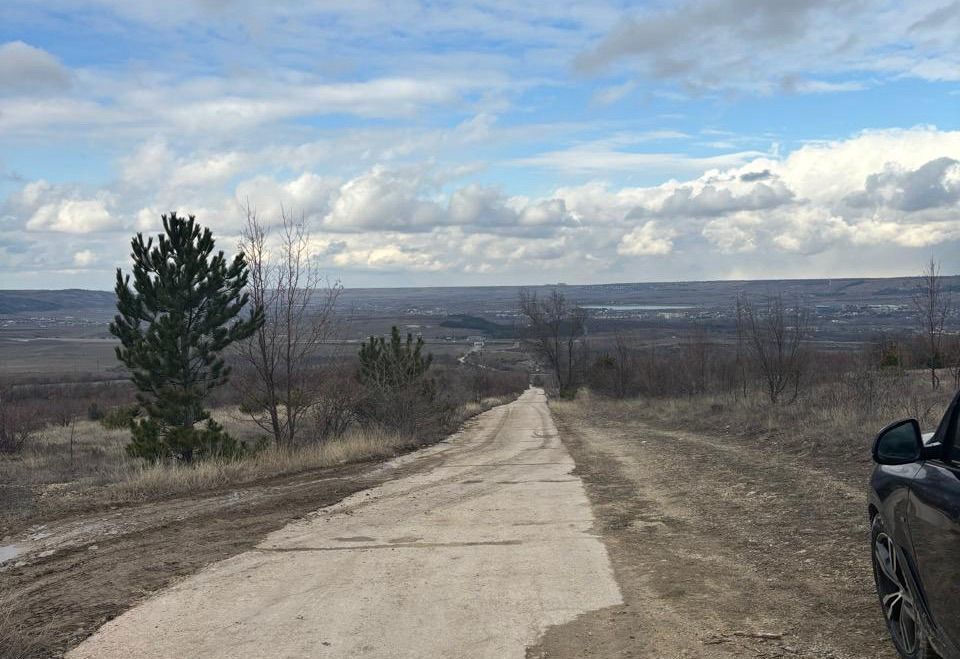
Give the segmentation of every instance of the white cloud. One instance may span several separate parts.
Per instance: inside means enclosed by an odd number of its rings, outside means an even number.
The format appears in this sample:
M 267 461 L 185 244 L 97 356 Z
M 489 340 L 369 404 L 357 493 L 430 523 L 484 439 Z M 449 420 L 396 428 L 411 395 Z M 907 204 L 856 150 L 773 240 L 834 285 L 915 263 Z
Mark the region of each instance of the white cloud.
M 619 101 L 631 93 L 636 87 L 635 81 L 626 81 L 626 82 L 605 87 L 595 92 L 592 98 L 592 102 L 597 105 L 603 106 L 610 105 Z
M 66 90 L 70 85 L 70 74 L 57 58 L 45 51 L 20 41 L 12 41 L 0 45 L 0 96 L 21 93 L 42 93 Z
M 343 250 L 333 256 L 333 263 L 340 266 L 367 268 L 373 270 L 402 271 L 407 270 L 436 272 L 448 268 L 447 264 L 428 253 L 419 249 L 393 244 L 388 244 L 372 248 L 362 248 Z
M 263 174 L 242 180 L 229 195 L 222 188 L 231 158 L 210 151 L 181 158 L 164 141 L 148 142 L 127 162 L 116 185 L 95 191 L 41 181 L 26 183 L 0 207 L 2 226 L 25 229 L 24 237 L 68 232 L 78 237 L 57 267 L 80 266 L 81 252 L 91 251 L 101 263 L 123 258 L 131 230 L 157 231 L 160 211 L 194 212 L 228 247 L 234 241 L 247 201 L 268 224 L 279 218 L 280 208 L 307 217 L 313 236 L 313 253 L 320 263 L 350 279 L 362 273 L 444 274 L 452 280 L 507 281 L 516 277 L 562 278 L 639 276 L 627 266 L 657 256 L 658 275 L 684 278 L 720 276 L 735 266 L 745 272 L 756 271 L 758 262 L 796 274 L 803 259 L 831 259 L 895 249 L 929 250 L 960 239 L 960 132 L 921 128 L 862 132 L 844 140 L 808 144 L 784 156 L 762 155 L 732 167 L 712 167 L 698 175 L 651 186 L 619 187 L 600 181 L 558 188 L 539 197 L 511 196 L 498 187 L 477 183 L 483 171 L 469 171 L 461 184 L 441 165 L 424 163 L 414 166 L 375 165 L 347 177 L 325 176 L 305 168 L 286 179 Z M 195 174 L 145 200 L 145 185 L 152 176 L 168 181 L 176 171 Z M 99 231 L 95 244 L 83 242 L 82 235 Z
M 99 231 L 118 227 L 105 206 L 104 200 L 80 200 L 68 199 L 41 205 L 29 219 L 26 224 L 26 228 L 31 231 L 46 231 L 79 234 Z
M 711 156 L 693 156 L 677 152 L 651 152 L 629 151 L 613 146 L 604 141 L 599 143 L 588 143 L 516 159 L 513 165 L 558 170 L 572 174 L 587 175 L 627 172 L 640 173 L 681 172 L 689 175 L 711 169 L 724 169 L 741 165 L 766 154 L 758 151 L 743 151 Z
M 444 221 L 441 209 L 436 203 L 421 198 L 420 193 L 424 185 L 422 178 L 416 174 L 405 175 L 377 166 L 368 173 L 348 181 L 341 186 L 328 214 L 323 221 L 323 227 L 331 230 L 358 231 L 377 229 L 389 229 L 413 231 L 430 229 Z
M 96 253 L 89 249 L 84 249 L 74 253 L 73 258 L 74 264 L 79 267 L 88 267 L 96 262 L 98 257 Z
M 648 221 L 623 236 L 617 248 L 617 253 L 626 256 L 660 256 L 668 254 L 673 250 L 673 239 L 677 233 L 671 229 L 660 228 L 655 221 Z
M 767 2 L 763 0 L 690 0 L 666 5 L 654 4 L 631 12 L 591 48 L 577 57 L 577 66 L 588 73 L 612 69 L 632 71 L 645 78 L 676 83 L 681 89 L 696 93 L 714 90 L 735 89 L 764 94 L 778 92 L 817 93 L 855 91 L 867 85 L 862 79 L 850 79 L 851 75 L 909 76 L 938 81 L 960 79 L 960 60 L 955 41 L 960 5 L 944 5 L 942 0 L 918 0 L 875 3 L 852 0 L 811 0 L 803 2 Z

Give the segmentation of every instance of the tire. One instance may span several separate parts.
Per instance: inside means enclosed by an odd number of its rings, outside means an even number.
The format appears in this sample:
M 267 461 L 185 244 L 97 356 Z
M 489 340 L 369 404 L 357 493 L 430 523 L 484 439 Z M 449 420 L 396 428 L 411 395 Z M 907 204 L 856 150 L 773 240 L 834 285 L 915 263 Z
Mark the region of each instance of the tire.
M 928 635 L 917 607 L 917 598 L 906 572 L 908 568 L 904 560 L 902 551 L 887 533 L 882 517 L 878 513 L 873 519 L 871 531 L 871 552 L 874 577 L 883 615 L 893 642 L 900 656 L 906 659 L 932 659 L 937 657 L 929 644 Z

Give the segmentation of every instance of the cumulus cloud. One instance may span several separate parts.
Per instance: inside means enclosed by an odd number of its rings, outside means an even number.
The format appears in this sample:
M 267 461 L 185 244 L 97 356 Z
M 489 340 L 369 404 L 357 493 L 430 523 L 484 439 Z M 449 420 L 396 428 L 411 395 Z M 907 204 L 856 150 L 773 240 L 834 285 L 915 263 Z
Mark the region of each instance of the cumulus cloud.
M 376 229 L 393 229 L 413 231 L 430 229 L 444 220 L 438 205 L 419 196 L 425 182 L 418 176 L 405 176 L 382 167 L 375 167 L 372 171 L 347 182 L 341 186 L 331 207 L 331 212 L 323 220 L 323 227 L 333 230 L 358 231 Z
M 424 168 L 407 168 L 393 169 L 378 164 L 366 172 L 343 182 L 307 172 L 285 183 L 265 175 L 241 182 L 235 192 L 236 203 L 243 208 L 248 204 L 267 222 L 280 217 L 283 208 L 311 219 L 317 230 L 338 233 L 389 231 L 404 233 L 424 233 L 442 227 L 468 227 L 473 231 L 523 234 L 532 236 L 577 223 L 562 199 L 554 198 L 530 200 L 524 197 L 509 197 L 497 188 L 472 184 L 456 188 L 444 198 L 439 189 L 444 178 L 430 175 Z
M 475 182 L 482 175 L 469 171 L 470 180 L 459 183 L 436 165 L 399 166 L 375 165 L 348 177 L 325 176 L 305 169 L 287 178 L 263 174 L 237 182 L 232 193 L 217 192 L 225 177 L 196 175 L 196 186 L 177 186 L 180 193 L 194 188 L 192 202 L 169 205 L 177 198 L 144 199 L 142 182 L 159 172 L 166 179 L 190 164 L 230 162 L 213 154 L 178 159 L 164 142 L 144 144 L 134 161 L 142 165 L 122 167 L 117 186 L 97 191 L 36 181 L 25 183 L 0 208 L 4 227 L 22 227 L 26 234 L 114 232 L 117 248 L 109 255 L 102 250 L 103 234 L 93 244 L 75 243 L 65 257 L 79 268 L 121 257 L 131 230 L 157 231 L 160 209 L 193 212 L 228 242 L 237 232 L 247 203 L 269 224 L 282 210 L 306 217 L 312 232 L 311 255 L 323 265 L 339 272 L 448 274 L 452 276 L 508 277 L 532 273 L 555 279 L 565 272 L 629 274 L 628 265 L 652 258 L 675 277 L 720 275 L 716 263 L 746 264 L 770 260 L 795 265 L 804 259 L 895 249 L 926 249 L 960 240 L 960 132 L 919 127 L 908 130 L 867 131 L 843 140 L 807 144 L 784 156 L 762 155 L 735 166 L 712 168 L 688 179 L 647 186 L 621 187 L 602 181 L 559 187 L 539 197 L 511 196 L 498 187 Z
M 77 234 L 81 234 L 115 228 L 115 223 L 105 205 L 104 200 L 78 200 L 68 199 L 40 206 L 29 219 L 26 224 L 27 229 L 33 231 L 47 231 Z
M 412 246 L 392 243 L 370 248 L 342 249 L 333 256 L 333 263 L 338 266 L 385 271 L 420 271 L 437 272 L 447 268 L 448 264 L 428 252 Z
M 0 95 L 53 92 L 66 90 L 70 85 L 70 74 L 58 59 L 46 51 L 20 41 L 12 41 L 0 45 Z
M 671 229 L 660 228 L 655 221 L 648 221 L 623 236 L 617 248 L 619 254 L 627 256 L 649 256 L 669 254 L 673 249 L 673 239 L 677 233 Z
M 657 211 L 660 215 L 683 216 L 715 216 L 743 210 L 760 210 L 773 208 L 789 202 L 794 195 L 780 180 L 769 183 L 748 180 L 744 182 L 742 176 L 738 181 L 746 185 L 738 185 L 732 181 L 727 187 L 711 183 L 703 185 L 687 185 L 676 188 L 662 203 Z
M 868 176 L 863 190 L 847 196 L 847 202 L 853 206 L 885 207 L 902 211 L 916 211 L 934 208 L 955 206 L 960 200 L 960 161 L 949 157 L 941 157 L 930 161 L 913 170 L 903 168 L 899 163 L 890 163 L 885 166 L 884 171 Z

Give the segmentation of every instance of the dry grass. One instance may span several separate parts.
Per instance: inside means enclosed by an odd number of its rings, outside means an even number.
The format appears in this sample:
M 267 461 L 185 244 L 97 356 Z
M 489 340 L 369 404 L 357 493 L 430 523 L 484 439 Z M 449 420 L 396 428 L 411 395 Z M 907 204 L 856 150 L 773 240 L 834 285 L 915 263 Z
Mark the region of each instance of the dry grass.
M 638 421 L 671 430 L 689 430 L 711 435 L 733 437 L 809 460 L 816 465 L 858 481 L 866 477 L 871 466 L 870 447 L 877 431 L 890 422 L 903 417 L 919 418 L 924 431 L 934 430 L 955 392 L 945 386 L 933 392 L 923 373 L 890 374 L 862 373 L 810 387 L 795 403 L 774 406 L 759 392 L 748 393 L 746 397 L 726 393 L 673 397 L 646 397 L 617 401 L 581 392 L 576 402 L 552 401 L 551 405 L 563 410 L 563 406 L 589 406 L 592 415 L 617 424 Z
M 39 637 L 35 629 L 28 631 L 22 628 L 14 621 L 13 609 L 14 603 L 7 598 L 0 598 L 0 659 L 29 659 L 37 656 L 43 645 L 43 638 Z
M 128 473 L 125 479 L 107 488 L 103 494 L 104 498 L 115 503 L 147 500 L 212 489 L 310 470 L 393 456 L 404 450 L 419 445 L 415 438 L 406 437 L 377 428 L 351 429 L 342 437 L 329 441 L 288 449 L 270 447 L 241 460 L 206 460 L 193 465 L 158 465 L 142 466 Z
M 387 458 L 438 439 L 434 436 L 420 437 L 405 436 L 376 427 L 353 427 L 340 438 L 324 442 L 313 442 L 287 449 L 269 447 L 237 460 L 207 460 L 188 465 L 166 463 L 154 465 L 127 456 L 124 449 L 130 437 L 127 430 L 107 430 L 98 423 L 84 420 L 67 427 L 47 426 L 18 456 L 0 456 L 0 537 L 4 532 L 3 518 L 22 520 L 40 514 L 160 499 L 258 481 L 263 479 L 357 462 Z M 262 431 L 233 406 L 214 410 L 213 417 L 234 436 L 253 445 L 263 435 Z M 513 397 L 499 397 L 463 404 L 453 414 L 452 422 L 459 423 L 494 406 L 511 401 Z

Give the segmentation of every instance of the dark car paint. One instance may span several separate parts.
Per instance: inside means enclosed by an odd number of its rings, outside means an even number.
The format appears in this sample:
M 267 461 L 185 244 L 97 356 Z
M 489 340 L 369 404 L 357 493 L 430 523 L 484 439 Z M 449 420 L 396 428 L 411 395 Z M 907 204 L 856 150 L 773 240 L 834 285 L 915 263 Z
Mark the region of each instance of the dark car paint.
M 952 402 L 933 437 L 925 445 L 922 461 L 900 465 L 877 465 L 871 479 L 871 515 L 875 511 L 882 516 L 888 532 L 901 549 L 911 569 L 910 576 L 920 601 L 920 612 L 933 645 L 944 658 L 960 658 L 960 464 L 948 460 L 960 423 L 960 393 Z

